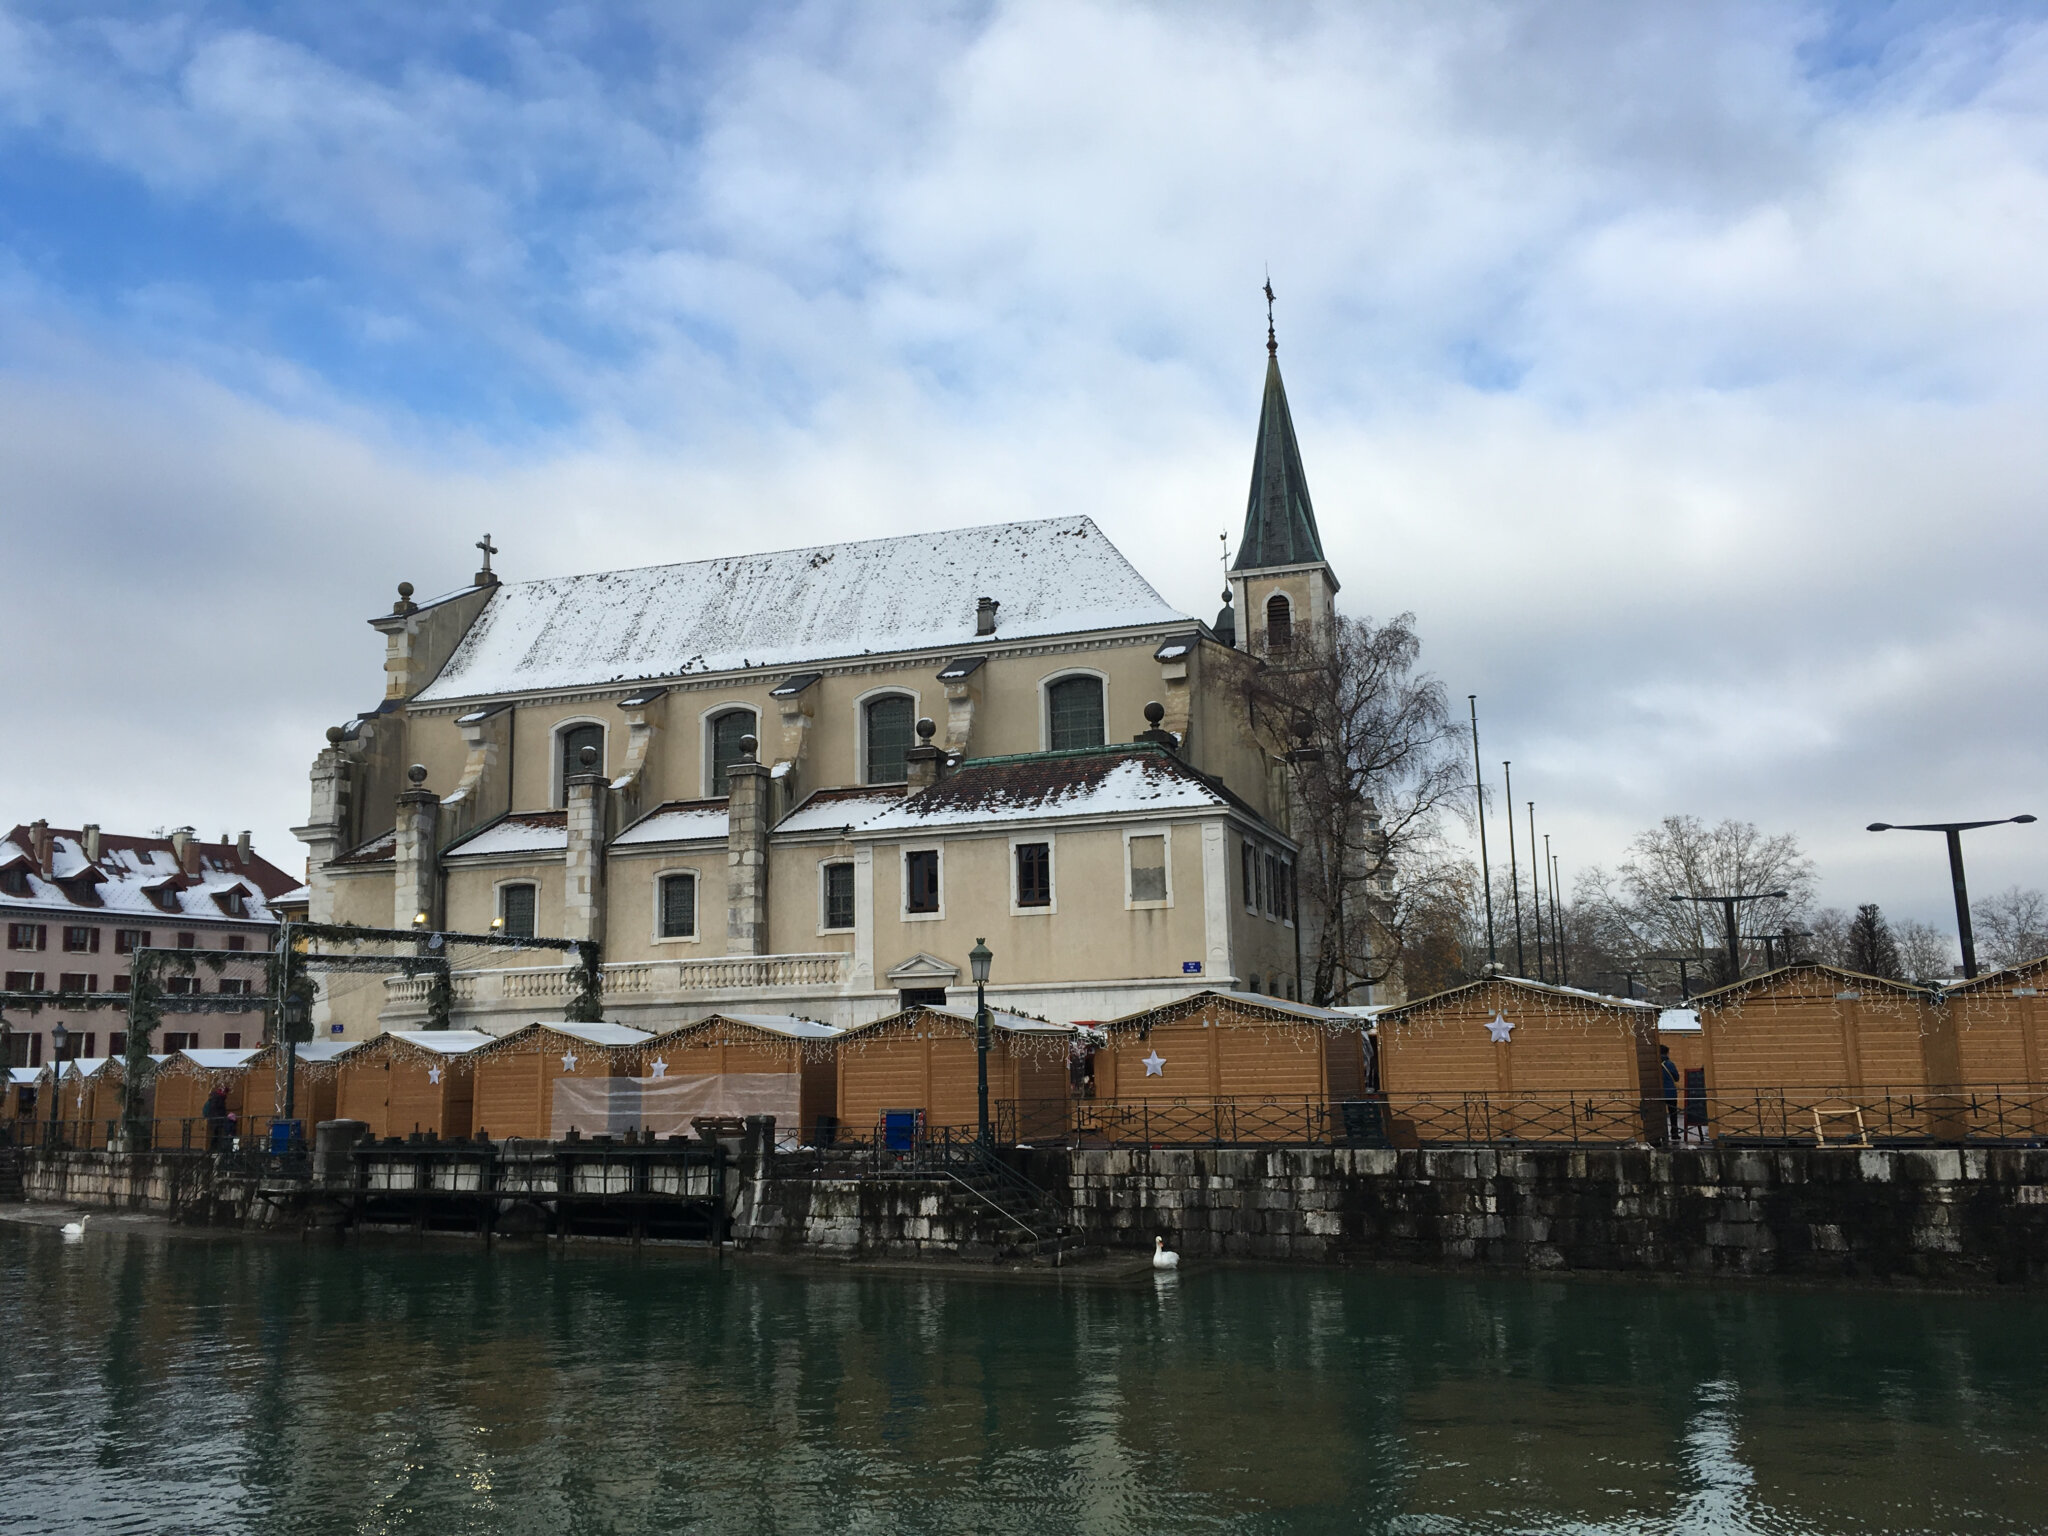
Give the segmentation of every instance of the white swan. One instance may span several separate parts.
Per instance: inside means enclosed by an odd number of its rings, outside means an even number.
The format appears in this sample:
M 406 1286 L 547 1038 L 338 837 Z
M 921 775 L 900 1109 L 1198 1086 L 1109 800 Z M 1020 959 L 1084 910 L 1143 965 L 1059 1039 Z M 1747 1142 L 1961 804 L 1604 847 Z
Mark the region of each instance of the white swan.
M 1155 1250 L 1152 1261 L 1154 1268 L 1164 1270 L 1177 1269 L 1180 1261 L 1180 1256 L 1177 1252 L 1165 1250 L 1163 1236 L 1155 1238 Z
M 64 1236 L 74 1238 L 83 1236 L 85 1229 L 85 1224 L 90 1218 L 90 1213 L 80 1217 L 77 1221 L 65 1224 L 61 1229 Z

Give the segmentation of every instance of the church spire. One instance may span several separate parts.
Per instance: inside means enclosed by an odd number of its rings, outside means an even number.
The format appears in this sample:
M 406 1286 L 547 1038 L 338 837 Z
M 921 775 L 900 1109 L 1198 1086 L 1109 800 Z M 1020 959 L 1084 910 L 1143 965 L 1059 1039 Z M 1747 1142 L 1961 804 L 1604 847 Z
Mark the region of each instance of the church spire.
M 1233 572 L 1325 562 L 1277 358 L 1277 344 L 1272 315 L 1274 295 L 1269 277 L 1263 288 L 1268 304 L 1268 361 L 1246 519 L 1240 544 L 1232 568 Z

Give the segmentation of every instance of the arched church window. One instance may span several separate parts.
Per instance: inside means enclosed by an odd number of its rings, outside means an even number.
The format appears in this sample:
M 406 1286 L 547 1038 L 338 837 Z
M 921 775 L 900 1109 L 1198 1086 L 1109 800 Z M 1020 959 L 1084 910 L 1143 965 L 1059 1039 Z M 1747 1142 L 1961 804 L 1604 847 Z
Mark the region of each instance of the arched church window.
M 1072 676 L 1055 681 L 1047 690 L 1049 719 L 1048 744 L 1051 750 L 1059 751 L 1104 745 L 1105 739 L 1105 714 L 1103 685 L 1100 679 L 1092 676 Z
M 733 764 L 742 760 L 741 738 L 755 733 L 756 716 L 750 710 L 734 709 L 717 714 L 710 723 L 711 783 L 710 793 L 714 796 L 727 796 L 730 792 L 729 769 Z
M 578 724 L 561 729 L 558 737 L 560 745 L 559 805 L 566 806 L 568 799 L 568 781 L 572 776 L 589 771 L 604 772 L 604 731 L 602 726 L 594 724 Z M 594 748 L 597 755 L 592 769 L 586 771 L 580 760 L 581 751 L 586 746 Z
M 1266 607 L 1266 621 L 1268 648 L 1274 651 L 1290 649 L 1293 640 L 1291 604 L 1284 595 L 1276 594 L 1268 600 Z
M 899 783 L 907 780 L 907 753 L 912 744 L 913 722 L 913 702 L 908 696 L 892 694 L 871 699 L 863 706 L 865 782 L 872 784 Z

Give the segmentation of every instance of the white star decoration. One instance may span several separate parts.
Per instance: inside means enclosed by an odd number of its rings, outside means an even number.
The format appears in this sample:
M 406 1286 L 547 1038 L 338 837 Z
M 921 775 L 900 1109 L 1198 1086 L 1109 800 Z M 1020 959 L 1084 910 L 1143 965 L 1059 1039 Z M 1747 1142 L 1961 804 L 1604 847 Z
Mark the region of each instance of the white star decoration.
M 1511 1034 L 1515 1026 L 1512 1022 L 1506 1020 L 1498 1011 L 1485 1026 L 1493 1043 L 1509 1043 Z
M 666 1076 L 667 1066 L 666 1060 L 657 1058 L 651 1064 L 651 1075 L 656 1078 L 662 1078 Z
M 1148 1077 L 1156 1075 L 1163 1076 L 1163 1068 L 1166 1062 L 1157 1052 L 1155 1047 L 1148 1056 L 1142 1059 Z
M 438 1085 L 442 1079 L 442 1069 L 438 1066 L 433 1066 L 429 1068 L 428 1077 L 430 1084 Z
M 566 1073 L 572 1073 L 577 1070 L 578 1058 L 572 1051 L 562 1055 L 562 1070 Z

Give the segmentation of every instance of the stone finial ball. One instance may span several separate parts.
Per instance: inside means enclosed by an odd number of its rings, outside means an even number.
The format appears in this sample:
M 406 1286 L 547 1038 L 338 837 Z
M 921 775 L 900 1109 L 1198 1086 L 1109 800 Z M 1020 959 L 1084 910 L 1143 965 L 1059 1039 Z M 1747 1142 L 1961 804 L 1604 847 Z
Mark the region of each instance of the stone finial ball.
M 339 744 L 344 740 L 346 733 L 343 727 L 337 725 L 328 727 L 325 733 L 326 740 L 331 744 Z
M 400 599 L 408 600 L 412 597 L 415 590 L 414 585 L 408 581 L 401 581 L 396 588 Z
M 427 777 L 428 771 L 425 765 L 416 763 L 407 770 L 407 777 L 415 787 L 423 785 Z
M 578 761 L 581 767 L 587 771 L 594 769 L 598 756 L 597 749 L 593 746 L 585 745 L 578 751 Z
M 750 761 L 755 759 L 758 748 L 758 742 L 756 737 L 747 733 L 740 738 L 739 746 L 743 759 Z
M 918 736 L 924 743 L 929 743 L 936 733 L 936 725 L 934 720 L 929 717 L 924 717 L 917 720 L 915 728 Z
M 1163 719 L 1165 711 L 1163 705 L 1157 701 L 1150 701 L 1144 707 L 1143 714 L 1149 725 L 1154 728 L 1158 728 Z

